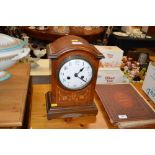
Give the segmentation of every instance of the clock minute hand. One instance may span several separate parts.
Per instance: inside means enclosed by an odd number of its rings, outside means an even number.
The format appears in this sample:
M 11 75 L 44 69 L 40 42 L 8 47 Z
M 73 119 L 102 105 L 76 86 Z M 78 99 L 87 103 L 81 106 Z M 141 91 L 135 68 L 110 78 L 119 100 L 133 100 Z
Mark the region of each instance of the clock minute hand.
M 85 82 L 88 82 L 84 80 L 83 77 L 79 77 L 77 73 L 75 73 L 74 76 Z
M 85 82 L 88 82 L 86 81 L 82 78 L 78 76 L 77 76 L 79 79 Z

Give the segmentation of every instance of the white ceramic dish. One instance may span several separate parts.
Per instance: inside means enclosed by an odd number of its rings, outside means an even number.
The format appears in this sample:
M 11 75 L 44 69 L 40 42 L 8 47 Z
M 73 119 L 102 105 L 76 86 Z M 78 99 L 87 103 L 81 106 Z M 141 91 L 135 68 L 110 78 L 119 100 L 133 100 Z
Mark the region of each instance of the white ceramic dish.
M 113 32 L 114 35 L 120 36 L 124 36 L 125 37 L 129 35 L 127 33 L 119 32 Z
M 12 37 L 4 34 L 0 33 L 0 53 L 3 52 L 7 52 L 18 49 L 22 48 L 25 44 L 25 42 L 24 41 L 17 38 Z
M 36 29 L 36 27 L 34 26 L 30 26 L 27 28 L 32 29 Z
M 146 36 L 146 38 L 150 38 L 149 39 L 153 37 L 150 36 Z
M 9 53 L 3 54 L 5 53 L 1 54 L 0 55 L 0 82 L 6 80 L 11 77 L 11 74 L 5 71 L 3 70 L 5 70 L 13 65 L 19 60 L 25 57 L 29 54 L 30 50 L 29 48 L 21 48 L 23 49 L 19 49 L 15 51 Z
M 23 41 L 19 39 L 11 37 L 7 35 L 3 34 L 0 33 L 0 82 L 5 80 L 11 77 L 11 74 L 5 71 L 5 70 L 13 65 L 19 60 L 25 57 L 29 54 L 30 50 L 29 48 L 24 48 L 24 44 L 25 45 Z
M 4 70 L 10 67 L 14 64 L 19 60 L 23 58 L 29 54 L 30 50 L 29 48 L 21 48 L 23 49 L 19 49 L 15 51 L 9 53 L 3 54 L 5 53 L 1 54 L 0 55 L 0 71 Z

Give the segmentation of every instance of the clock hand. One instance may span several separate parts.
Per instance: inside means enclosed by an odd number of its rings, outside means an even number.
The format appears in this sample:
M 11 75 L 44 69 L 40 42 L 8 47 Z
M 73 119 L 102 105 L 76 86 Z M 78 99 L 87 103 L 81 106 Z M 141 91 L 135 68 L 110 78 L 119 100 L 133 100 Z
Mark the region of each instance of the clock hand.
M 87 82 L 87 81 L 83 79 L 84 76 L 80 78 L 82 81 Z
M 84 67 L 82 68 L 81 68 L 77 74 L 78 74 L 83 71 Z
M 80 69 L 79 72 L 74 74 L 75 77 L 77 77 L 79 73 L 83 71 L 84 67 Z
M 85 82 L 88 82 L 83 79 L 84 77 L 85 76 L 80 77 L 77 75 L 78 76 L 74 76 Z
M 79 72 L 82 72 L 84 68 L 85 67 L 81 68 Z
M 88 82 L 86 81 L 78 76 L 78 78 L 85 82 Z

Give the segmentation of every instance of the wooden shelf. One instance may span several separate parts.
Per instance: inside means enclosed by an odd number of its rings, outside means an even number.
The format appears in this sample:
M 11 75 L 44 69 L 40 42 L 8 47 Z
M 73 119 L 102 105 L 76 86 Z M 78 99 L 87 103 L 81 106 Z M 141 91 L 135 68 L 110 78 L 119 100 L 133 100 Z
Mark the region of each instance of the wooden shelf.
M 66 35 L 68 34 L 62 34 L 54 32 L 52 28 L 46 29 L 48 30 L 43 30 L 31 29 L 28 27 L 22 27 L 23 31 L 30 37 L 40 40 L 42 40 L 48 42 L 52 42 L 61 37 Z M 90 31 L 77 31 L 77 30 L 76 26 L 74 29 L 71 25 L 69 35 L 75 35 L 85 38 L 87 41 L 92 42 L 100 38 L 101 38 L 101 34 L 106 30 L 102 27 L 97 28 Z

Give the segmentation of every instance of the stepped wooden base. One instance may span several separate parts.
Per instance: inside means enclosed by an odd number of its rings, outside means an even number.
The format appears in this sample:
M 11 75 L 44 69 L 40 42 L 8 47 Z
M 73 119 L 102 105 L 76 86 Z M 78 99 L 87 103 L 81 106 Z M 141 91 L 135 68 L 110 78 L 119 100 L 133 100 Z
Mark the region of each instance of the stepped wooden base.
M 47 92 L 45 96 L 46 96 L 46 101 L 47 117 L 48 119 L 59 118 L 70 118 L 83 116 L 96 115 L 98 111 L 96 106 L 95 103 L 88 105 L 73 106 L 61 107 L 57 106 L 59 107 L 51 107 L 52 99 L 51 101 L 52 97 L 52 93 L 51 92 Z

